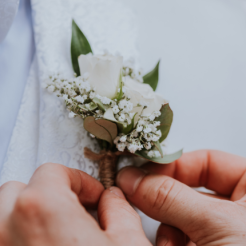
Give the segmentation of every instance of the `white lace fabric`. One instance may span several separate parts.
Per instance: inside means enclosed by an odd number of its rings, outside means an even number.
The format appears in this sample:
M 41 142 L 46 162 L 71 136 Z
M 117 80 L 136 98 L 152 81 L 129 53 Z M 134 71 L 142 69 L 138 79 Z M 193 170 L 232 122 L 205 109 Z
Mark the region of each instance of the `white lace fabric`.
M 71 27 L 72 18 L 74 18 L 78 25 L 86 35 L 90 43 L 95 54 L 101 53 L 106 49 L 112 53 L 118 52 L 123 55 L 126 60 L 132 57 L 137 58 L 136 42 L 137 34 L 137 30 L 134 14 L 119 2 L 114 0 L 75 0 L 71 1 L 61 0 L 31 0 L 36 48 L 36 54 L 31 69 L 23 97 L 18 116 L 11 140 L 1 172 L 0 179 L 0 185 L 10 180 L 15 180 L 27 183 L 37 167 L 44 163 L 49 162 L 60 163 L 69 167 L 77 168 L 86 172 L 95 177 L 98 175 L 98 169 L 96 164 L 83 157 L 83 150 L 85 146 L 97 151 L 99 150 L 97 143 L 89 137 L 87 133 L 83 128 L 82 118 L 68 119 L 68 113 L 62 101 L 47 92 L 41 85 L 50 72 L 58 72 L 70 75 L 73 74 L 70 55 Z
M 19 0 L 0 0 L 0 42 L 5 38 L 10 28 L 15 16 L 18 9 L 19 4 Z

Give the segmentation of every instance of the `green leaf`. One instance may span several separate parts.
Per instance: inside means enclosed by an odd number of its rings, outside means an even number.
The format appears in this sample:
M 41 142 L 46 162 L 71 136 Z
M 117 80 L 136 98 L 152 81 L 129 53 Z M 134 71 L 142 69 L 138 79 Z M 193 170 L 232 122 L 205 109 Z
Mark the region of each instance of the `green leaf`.
M 118 92 L 116 97 L 117 101 L 121 100 L 123 96 L 123 86 L 122 75 L 122 71 L 121 71 L 119 80 L 120 88 L 119 86 L 120 91 Z
M 116 137 L 118 133 L 117 127 L 116 124 L 107 120 L 100 119 L 98 120 L 94 120 L 96 119 L 92 116 L 88 116 L 90 117 L 85 118 L 84 122 L 84 126 L 85 130 L 86 130 L 92 134 L 97 138 L 109 142 L 112 147 L 113 145 L 113 141 Z
M 163 151 L 161 147 L 159 140 L 158 142 L 154 142 L 154 145 L 157 150 L 158 150 L 161 155 L 162 159 L 163 157 Z
M 150 72 L 143 77 L 143 82 L 150 85 L 153 89 L 155 91 L 157 87 L 159 78 L 159 66 L 160 62 L 159 60 L 155 68 Z
M 161 111 L 160 109 L 161 115 L 159 117 L 155 118 L 155 121 L 160 121 L 161 125 L 158 128 L 158 130 L 161 130 L 162 134 L 161 138 L 159 140 L 160 143 L 165 140 L 168 135 L 169 132 L 172 124 L 173 118 L 173 112 L 170 107 L 169 104 L 166 104 L 162 106 Z
M 105 111 L 110 107 L 108 106 L 103 104 L 100 99 L 96 98 L 93 98 L 93 102 L 98 105 L 98 106 L 103 112 L 107 112 Z
M 172 154 L 164 155 L 163 157 L 155 158 L 150 158 L 147 154 L 145 150 L 141 151 L 139 151 L 134 154 L 138 156 L 139 156 L 152 162 L 160 164 L 167 164 L 171 163 L 176 160 L 180 158 L 182 156 L 183 150 L 180 150 Z
M 72 20 L 72 30 L 71 49 L 71 55 L 72 63 L 74 71 L 79 77 L 80 73 L 79 65 L 78 61 L 78 57 L 82 54 L 87 55 L 85 54 L 92 53 L 92 50 L 90 45 L 87 39 L 75 22 L 76 21 Z

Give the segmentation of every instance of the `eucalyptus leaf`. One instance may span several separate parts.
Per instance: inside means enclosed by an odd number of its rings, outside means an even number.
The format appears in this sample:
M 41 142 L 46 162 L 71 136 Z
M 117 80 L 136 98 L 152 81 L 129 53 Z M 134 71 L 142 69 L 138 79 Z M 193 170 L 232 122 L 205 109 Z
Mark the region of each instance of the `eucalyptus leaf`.
M 96 123 L 101 126 L 109 132 L 111 137 L 112 141 L 117 137 L 118 133 L 117 125 L 114 123 L 110 121 L 102 119 L 98 119 L 100 120 L 96 120 Z
M 150 72 L 143 77 L 143 81 L 145 84 L 149 84 L 152 88 L 155 91 L 157 87 L 159 78 L 159 66 L 160 62 L 159 60 L 155 68 Z
M 84 121 L 84 126 L 85 130 L 86 130 L 95 136 L 96 138 L 107 141 L 112 147 L 113 145 L 113 140 L 116 138 L 117 134 L 118 133 L 116 124 L 106 120 L 101 119 L 97 120 L 92 116 L 88 116 L 90 117 L 86 117 Z
M 162 106 L 161 111 L 160 109 L 161 115 L 159 117 L 155 118 L 155 121 L 160 121 L 160 126 L 158 126 L 158 130 L 161 130 L 162 134 L 161 138 L 159 140 L 160 144 L 163 140 L 165 140 L 168 135 L 169 132 L 172 124 L 173 118 L 173 112 L 170 107 L 169 104 L 166 104 Z
M 150 158 L 147 154 L 145 150 L 141 151 L 139 151 L 134 154 L 138 156 L 139 156 L 152 162 L 160 164 L 167 164 L 171 163 L 176 160 L 180 158 L 182 156 L 183 150 L 180 150 L 172 154 L 164 155 L 163 157 L 155 158 Z
M 78 76 L 80 75 L 80 71 L 79 67 L 78 58 L 81 54 L 84 54 L 85 55 L 89 53 L 93 53 L 90 45 L 87 39 L 75 22 L 76 21 L 72 20 L 72 30 L 71 49 L 71 55 L 72 63 L 74 71 L 77 75 Z

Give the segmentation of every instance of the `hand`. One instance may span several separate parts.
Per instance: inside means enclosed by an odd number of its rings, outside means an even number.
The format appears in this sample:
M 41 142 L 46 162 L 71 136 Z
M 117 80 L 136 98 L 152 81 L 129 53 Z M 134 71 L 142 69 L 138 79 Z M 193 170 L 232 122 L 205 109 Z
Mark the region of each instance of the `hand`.
M 128 200 L 150 217 L 162 222 L 157 233 L 157 246 L 192 245 L 202 246 L 229 245 L 246 245 L 246 159 L 244 158 L 218 151 L 196 151 L 185 154 L 177 161 L 169 165 L 161 165 L 150 163 L 146 165 L 141 169 L 131 167 L 127 167 L 121 170 L 117 177 L 117 184 L 127 196 Z M 231 201 L 222 200 L 205 196 L 187 186 L 196 187 L 204 186 L 222 195 L 230 197 Z
M 84 245 L 88 246 L 93 245 L 111 246 L 115 245 L 122 246 L 128 245 L 133 246 L 138 245 L 151 246 L 144 234 L 139 216 L 128 203 L 120 189 L 113 187 L 109 190 L 104 191 L 101 183 L 83 172 L 57 164 L 46 164 L 38 168 L 31 179 L 28 185 L 18 182 L 9 182 L 3 185 L 0 189 L 0 246 L 68 246 Z M 98 215 L 101 227 L 97 223 L 81 204 L 88 207 L 97 205 L 99 198 Z

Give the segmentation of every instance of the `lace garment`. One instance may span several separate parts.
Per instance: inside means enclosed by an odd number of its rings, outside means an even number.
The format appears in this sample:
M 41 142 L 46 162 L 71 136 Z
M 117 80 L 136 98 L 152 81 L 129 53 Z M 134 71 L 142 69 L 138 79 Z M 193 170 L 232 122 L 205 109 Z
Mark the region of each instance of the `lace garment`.
M 69 167 L 77 168 L 86 172 L 95 177 L 98 175 L 98 169 L 96 164 L 84 158 L 83 151 L 85 145 L 93 150 L 99 150 L 96 142 L 89 137 L 87 133 L 83 128 L 83 123 L 80 118 L 68 119 L 68 113 L 62 101 L 52 95 L 48 94 L 42 87 L 43 80 L 48 76 L 49 72 L 60 72 L 71 75 L 72 71 L 70 53 L 71 31 L 71 21 L 73 17 L 83 31 L 91 44 L 94 53 L 101 53 L 106 49 L 113 53 L 120 52 L 126 60 L 132 57 L 138 58 L 135 44 L 137 32 L 133 14 L 119 2 L 112 0 L 75 0 L 71 1 L 61 0 L 32 0 L 32 7 L 36 49 L 36 53 L 24 93 L 17 120 L 0 177 L 0 184 L 10 180 L 17 180 L 27 183 L 36 168 L 46 162 L 54 162 L 63 164 Z
M 10 28 L 15 16 L 18 9 L 19 1 L 20 0 L 0 0 L 0 42 L 4 39 L 8 32 Z

